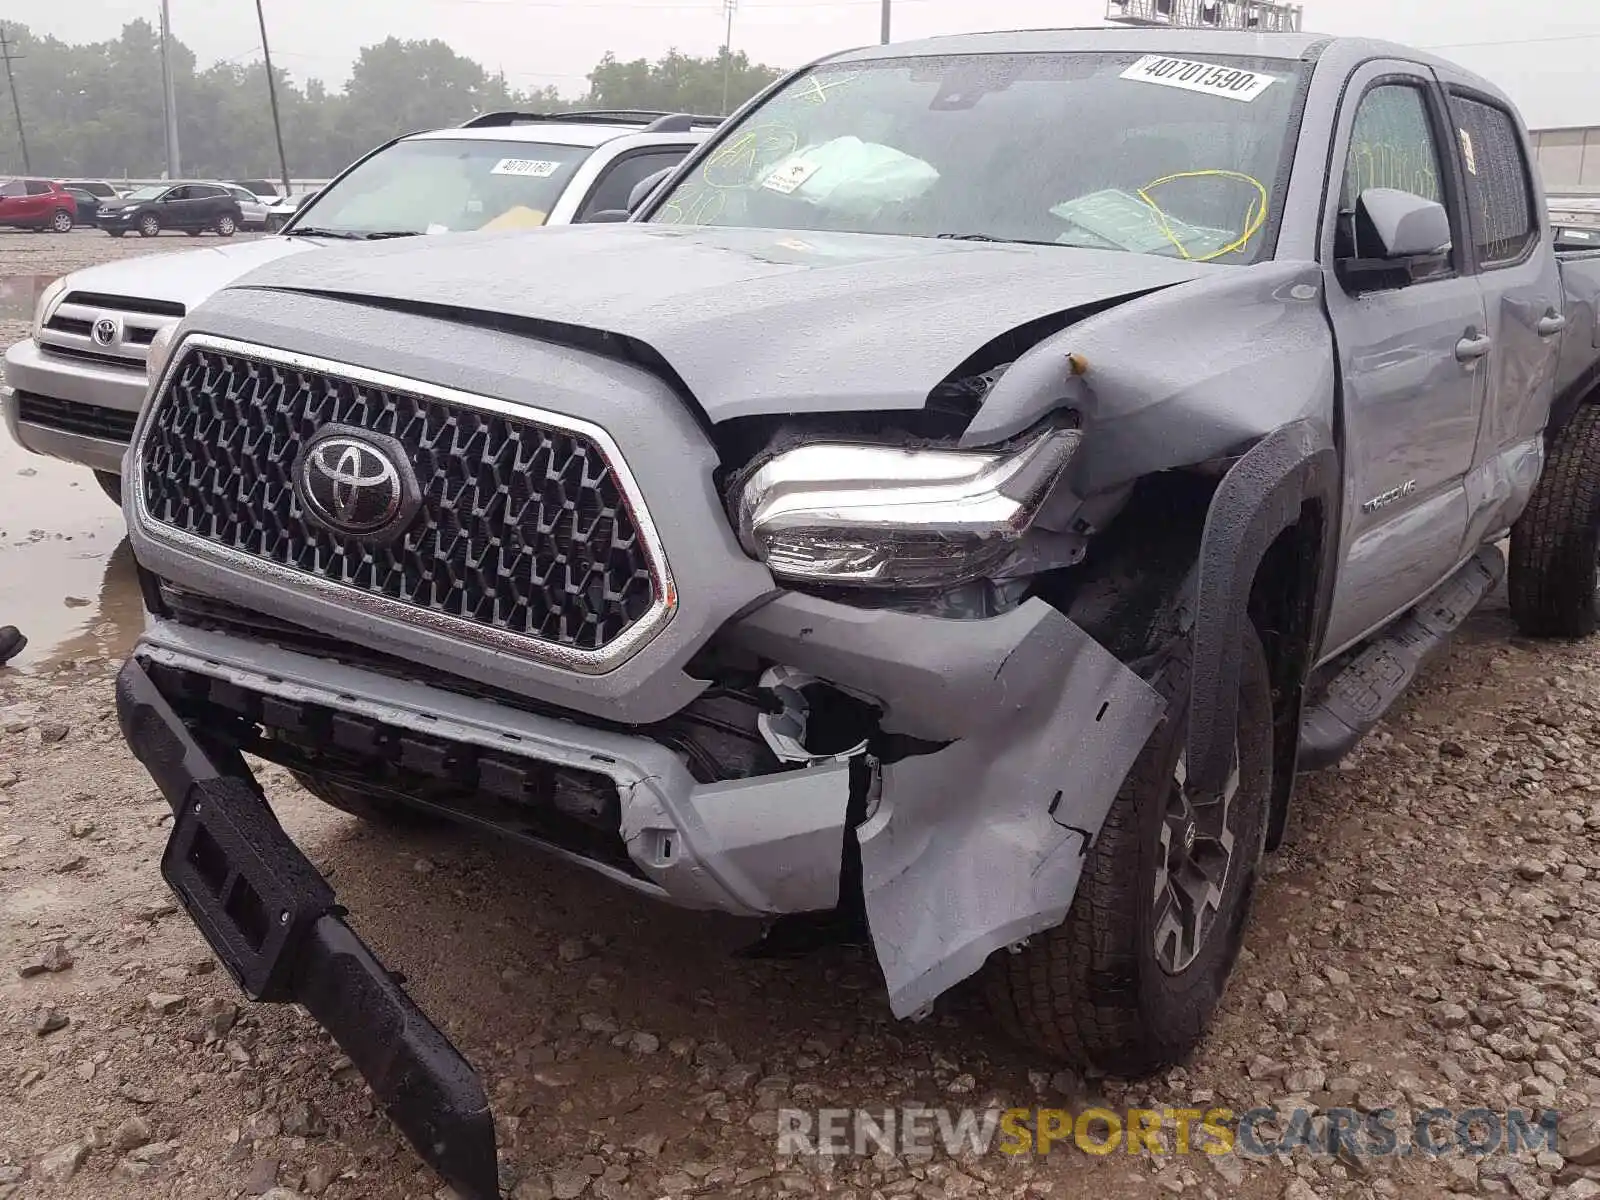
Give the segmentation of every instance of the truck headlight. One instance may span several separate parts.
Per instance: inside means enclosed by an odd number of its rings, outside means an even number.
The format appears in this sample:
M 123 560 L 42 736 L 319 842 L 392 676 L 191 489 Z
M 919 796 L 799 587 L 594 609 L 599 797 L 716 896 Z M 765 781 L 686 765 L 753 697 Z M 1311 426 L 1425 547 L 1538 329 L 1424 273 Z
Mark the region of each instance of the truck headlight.
M 63 277 L 53 281 L 42 292 L 36 305 L 30 335 L 36 343 L 40 340 L 42 330 L 67 290 L 68 286 L 67 278 Z
M 170 359 L 172 346 L 177 329 L 177 323 L 165 325 L 156 331 L 148 348 L 145 364 L 147 380 L 152 386 L 157 382 Z
M 1011 451 L 908 449 L 853 443 L 818 443 L 780 452 L 750 475 L 739 498 L 737 517 L 741 542 L 777 576 L 793 580 L 871 587 L 951 586 L 977 577 L 1005 557 L 1028 527 L 1050 487 L 1080 443 L 1079 430 L 1052 430 Z

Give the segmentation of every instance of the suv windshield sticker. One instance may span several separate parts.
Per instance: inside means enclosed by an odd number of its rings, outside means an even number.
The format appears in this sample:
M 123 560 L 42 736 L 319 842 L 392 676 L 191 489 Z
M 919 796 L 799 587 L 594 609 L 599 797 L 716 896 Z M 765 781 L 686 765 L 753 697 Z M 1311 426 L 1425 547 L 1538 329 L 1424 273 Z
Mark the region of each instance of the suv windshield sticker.
M 549 160 L 534 160 L 507 158 L 498 161 L 491 169 L 491 175 L 510 175 L 540 178 L 547 178 L 555 174 L 562 164 Z
M 1148 55 L 1142 57 L 1121 74 L 1121 78 L 1212 95 L 1243 102 L 1251 102 L 1263 93 L 1275 80 L 1273 76 L 1242 69 L 1160 55 Z

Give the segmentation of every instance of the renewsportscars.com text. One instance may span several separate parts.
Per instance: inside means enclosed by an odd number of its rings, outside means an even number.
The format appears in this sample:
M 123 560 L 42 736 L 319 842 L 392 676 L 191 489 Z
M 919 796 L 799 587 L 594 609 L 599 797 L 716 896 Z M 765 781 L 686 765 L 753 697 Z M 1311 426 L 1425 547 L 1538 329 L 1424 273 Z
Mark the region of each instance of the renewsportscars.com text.
M 1381 1157 L 1417 1154 L 1436 1156 L 1453 1150 L 1468 1156 L 1536 1154 L 1541 1150 L 1556 1151 L 1559 1115 L 1555 1110 L 1427 1109 L 1406 1115 L 1390 1108 L 1365 1113 L 1343 1107 L 1318 1110 L 1259 1107 L 1239 1112 L 1223 1107 L 1142 1109 L 954 1109 L 914 1106 L 886 1109 L 779 1109 L 776 1152 L 780 1155 L 872 1155 L 882 1152 L 908 1157 L 926 1156 L 940 1149 L 951 1155 L 1000 1153 L 1014 1156 L 1050 1153 L 1068 1145 L 1089 1154 L 1266 1156 L 1299 1152 L 1317 1156 Z

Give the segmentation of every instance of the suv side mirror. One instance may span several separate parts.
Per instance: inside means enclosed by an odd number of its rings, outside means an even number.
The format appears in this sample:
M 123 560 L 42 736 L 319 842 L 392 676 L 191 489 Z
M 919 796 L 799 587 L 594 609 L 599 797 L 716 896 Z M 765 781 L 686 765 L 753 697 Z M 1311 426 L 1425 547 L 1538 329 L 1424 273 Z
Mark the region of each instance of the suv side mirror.
M 1354 254 L 1339 260 L 1335 267 L 1343 284 L 1355 291 L 1405 286 L 1446 267 L 1453 247 L 1449 216 L 1443 205 L 1412 193 L 1392 188 L 1369 188 L 1359 195 L 1353 216 Z
M 628 194 L 627 208 L 630 213 L 638 210 L 654 191 L 676 168 L 668 167 L 659 170 L 641 179 Z

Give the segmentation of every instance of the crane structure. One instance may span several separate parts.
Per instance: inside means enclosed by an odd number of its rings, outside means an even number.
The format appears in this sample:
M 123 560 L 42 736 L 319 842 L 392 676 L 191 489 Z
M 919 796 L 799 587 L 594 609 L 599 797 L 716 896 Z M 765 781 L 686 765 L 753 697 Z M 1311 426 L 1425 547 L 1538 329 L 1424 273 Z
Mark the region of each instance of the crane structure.
M 1264 0 L 1107 0 L 1106 20 L 1118 24 L 1148 27 L 1214 29 L 1256 32 L 1298 32 L 1302 29 L 1303 8 L 1299 5 L 1268 2 Z

